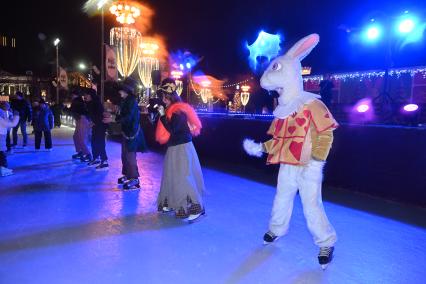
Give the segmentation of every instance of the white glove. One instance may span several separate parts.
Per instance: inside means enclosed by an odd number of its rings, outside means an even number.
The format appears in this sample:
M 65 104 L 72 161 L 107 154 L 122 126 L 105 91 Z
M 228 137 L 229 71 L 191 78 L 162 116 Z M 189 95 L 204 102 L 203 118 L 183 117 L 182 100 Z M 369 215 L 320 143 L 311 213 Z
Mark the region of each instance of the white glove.
M 262 143 L 255 143 L 254 140 L 249 139 L 245 139 L 243 142 L 243 147 L 247 154 L 251 156 L 260 157 L 263 155 L 263 148 Z
M 158 106 L 157 110 L 160 116 L 164 116 L 165 114 L 165 110 L 163 106 L 161 105 L 159 106 Z

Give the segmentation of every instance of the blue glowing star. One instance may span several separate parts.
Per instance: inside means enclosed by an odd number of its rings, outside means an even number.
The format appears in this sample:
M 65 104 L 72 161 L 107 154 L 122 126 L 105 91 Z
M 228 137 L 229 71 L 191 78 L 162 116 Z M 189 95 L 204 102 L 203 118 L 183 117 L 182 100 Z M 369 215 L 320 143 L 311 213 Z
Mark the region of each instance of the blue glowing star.
M 250 45 L 247 44 L 247 48 L 249 49 L 250 54 L 249 58 L 251 67 L 255 70 L 258 62 L 258 58 L 263 56 L 270 60 L 278 55 L 281 48 L 280 47 L 281 39 L 279 35 L 275 35 L 271 34 L 261 31 L 258 36 L 258 37 L 254 43 Z

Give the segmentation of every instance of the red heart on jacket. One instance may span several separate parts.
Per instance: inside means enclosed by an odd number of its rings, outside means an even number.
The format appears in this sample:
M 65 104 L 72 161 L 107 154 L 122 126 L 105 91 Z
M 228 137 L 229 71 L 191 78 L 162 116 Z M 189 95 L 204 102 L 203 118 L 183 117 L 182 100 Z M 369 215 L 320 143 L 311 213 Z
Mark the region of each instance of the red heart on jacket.
M 305 118 L 296 118 L 296 122 L 299 126 L 303 126 L 305 124 L 306 120 Z
M 300 161 L 301 154 L 302 152 L 303 142 L 298 142 L 292 141 L 289 147 L 289 149 L 291 153 L 296 159 L 298 161 Z
M 296 128 L 295 126 L 292 126 L 288 127 L 288 131 L 291 135 L 292 134 L 295 132 Z
M 303 113 L 306 118 L 309 118 L 310 116 L 310 111 L 308 110 L 304 110 Z

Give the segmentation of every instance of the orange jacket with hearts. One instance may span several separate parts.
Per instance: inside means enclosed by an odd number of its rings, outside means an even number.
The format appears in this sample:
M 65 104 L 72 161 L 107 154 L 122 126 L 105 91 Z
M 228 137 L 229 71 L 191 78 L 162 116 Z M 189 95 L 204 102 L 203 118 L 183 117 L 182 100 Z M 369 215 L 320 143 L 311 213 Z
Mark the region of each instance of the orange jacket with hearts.
M 333 140 L 333 130 L 339 126 L 325 105 L 320 100 L 316 99 L 304 105 L 300 110 L 284 119 L 275 118 L 272 123 L 267 133 L 274 137 L 263 144 L 265 149 L 268 154 L 267 164 L 279 164 L 304 165 L 312 158 L 319 160 L 326 160 Z

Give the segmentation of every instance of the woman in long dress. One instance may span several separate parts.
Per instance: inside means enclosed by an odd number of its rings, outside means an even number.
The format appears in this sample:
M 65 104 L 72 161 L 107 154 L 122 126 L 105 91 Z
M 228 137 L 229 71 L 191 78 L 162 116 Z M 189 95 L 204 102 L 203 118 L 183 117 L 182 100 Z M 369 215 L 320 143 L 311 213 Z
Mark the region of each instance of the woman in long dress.
M 205 188 L 204 181 L 197 153 L 192 142 L 192 136 L 199 135 L 201 128 L 201 123 L 193 108 L 189 105 L 182 102 L 179 96 L 176 92 L 176 85 L 172 79 L 165 79 L 159 89 L 166 107 L 166 111 L 162 105 L 157 108 L 160 115 L 160 119 L 157 125 L 156 134 L 156 140 L 162 144 L 167 144 L 167 151 L 165 157 L 160 191 L 158 199 L 158 210 L 164 212 L 174 210 L 176 217 L 192 221 L 198 218 L 205 213 L 202 196 Z

